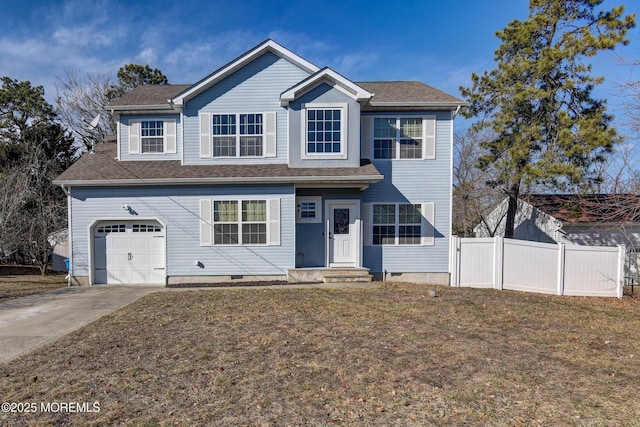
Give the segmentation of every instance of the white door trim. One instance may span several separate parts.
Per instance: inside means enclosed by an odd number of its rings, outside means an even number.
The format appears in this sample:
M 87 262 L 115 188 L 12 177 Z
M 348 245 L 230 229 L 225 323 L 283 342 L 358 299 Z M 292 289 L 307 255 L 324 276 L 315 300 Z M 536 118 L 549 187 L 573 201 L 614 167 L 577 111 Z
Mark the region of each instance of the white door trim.
M 360 207 L 361 203 L 359 199 L 330 199 L 325 201 L 325 238 L 326 260 L 326 267 L 362 267 L 362 237 L 361 233 L 362 227 L 361 221 Z M 334 263 L 332 257 L 333 243 L 333 233 L 331 229 L 333 214 L 333 206 L 347 206 L 351 208 L 353 213 L 353 218 L 350 218 L 349 230 L 353 240 L 352 242 L 353 252 L 348 262 L 342 263 Z

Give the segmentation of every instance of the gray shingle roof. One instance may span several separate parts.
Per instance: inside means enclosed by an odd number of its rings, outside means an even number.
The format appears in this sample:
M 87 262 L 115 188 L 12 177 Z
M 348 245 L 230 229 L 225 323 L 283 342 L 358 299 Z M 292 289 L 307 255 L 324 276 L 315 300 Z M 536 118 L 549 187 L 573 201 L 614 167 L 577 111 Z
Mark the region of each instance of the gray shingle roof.
M 408 109 L 443 108 L 447 109 L 466 104 L 465 102 L 440 90 L 419 81 L 381 81 L 379 82 L 358 82 L 356 83 L 368 91 L 374 93 L 374 97 L 370 101 L 368 105 L 363 106 L 362 111 L 376 111 L 381 110 Z
M 362 108 L 363 111 L 401 110 L 436 109 L 449 109 L 454 108 L 458 105 L 464 105 L 465 102 L 440 90 L 418 81 L 385 81 L 381 82 L 358 82 L 355 83 L 375 95 L 369 103 Z M 147 107 L 158 106 L 169 107 L 168 100 L 191 87 L 193 85 L 183 84 L 181 85 L 146 85 L 140 86 L 111 103 L 108 108 L 120 109 L 118 107 L 130 108 L 138 106 Z
M 84 155 L 53 182 L 58 185 L 151 185 L 155 184 L 170 185 L 197 184 L 290 183 L 335 183 L 352 184 L 358 186 L 379 181 L 383 178 L 374 165 L 369 163 L 359 167 L 321 168 L 291 168 L 286 164 L 207 165 L 181 165 L 180 160 L 158 161 L 116 161 L 116 145 L 107 143 L 97 145 L 93 154 L 88 153 Z
M 117 99 L 107 106 L 107 108 L 141 106 L 168 106 L 168 100 L 192 86 L 189 84 L 182 84 L 180 85 L 145 85 L 139 86 Z

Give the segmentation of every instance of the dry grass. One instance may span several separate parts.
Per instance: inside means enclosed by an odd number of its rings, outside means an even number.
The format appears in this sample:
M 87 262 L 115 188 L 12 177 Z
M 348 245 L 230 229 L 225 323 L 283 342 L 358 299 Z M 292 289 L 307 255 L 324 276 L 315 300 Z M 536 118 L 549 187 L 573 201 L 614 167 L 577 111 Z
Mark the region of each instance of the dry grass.
M 379 289 L 321 290 L 269 290 L 247 289 L 156 293 L 28 355 L 0 367 L 0 396 L 8 402 L 99 402 L 101 412 L 86 414 L 68 413 L 0 414 L 3 425 L 274 425 L 505 425 L 634 425 L 640 417 L 640 381 L 639 300 L 630 298 L 614 299 L 556 297 L 502 291 L 391 285 Z M 437 298 L 429 297 L 429 289 L 437 289 Z
M 34 275 L 4 275 L 0 276 L 0 302 L 35 294 L 67 286 L 67 282 L 64 274 L 53 274 L 48 276 Z

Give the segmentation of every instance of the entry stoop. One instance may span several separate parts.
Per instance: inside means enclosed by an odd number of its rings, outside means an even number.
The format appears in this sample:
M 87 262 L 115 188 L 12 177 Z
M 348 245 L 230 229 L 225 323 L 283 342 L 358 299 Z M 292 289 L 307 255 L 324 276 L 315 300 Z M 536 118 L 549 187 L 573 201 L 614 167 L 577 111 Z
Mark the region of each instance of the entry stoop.
M 372 282 L 372 276 L 367 268 L 359 268 L 346 267 L 342 268 L 305 268 L 289 269 L 287 272 L 287 281 L 291 283 L 335 283 L 346 282 L 350 283 L 357 282 Z

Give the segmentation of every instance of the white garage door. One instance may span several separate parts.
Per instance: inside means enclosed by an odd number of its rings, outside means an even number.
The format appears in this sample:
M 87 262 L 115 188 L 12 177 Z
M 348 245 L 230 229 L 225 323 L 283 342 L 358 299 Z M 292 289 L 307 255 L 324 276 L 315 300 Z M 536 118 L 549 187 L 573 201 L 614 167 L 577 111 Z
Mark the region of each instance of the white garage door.
M 97 224 L 94 228 L 94 260 L 95 284 L 165 284 L 166 272 L 164 252 L 165 242 L 165 228 L 156 221 L 139 221 L 135 222 L 121 221 L 104 221 Z

